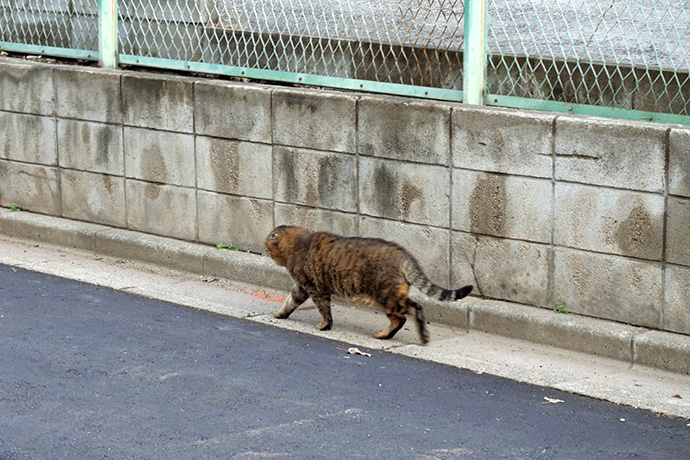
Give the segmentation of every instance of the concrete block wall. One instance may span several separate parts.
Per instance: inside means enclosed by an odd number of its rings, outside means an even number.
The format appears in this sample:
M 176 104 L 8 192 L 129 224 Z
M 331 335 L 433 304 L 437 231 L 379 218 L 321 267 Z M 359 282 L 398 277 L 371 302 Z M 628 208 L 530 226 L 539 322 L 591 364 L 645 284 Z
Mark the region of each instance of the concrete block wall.
M 562 301 L 571 312 L 690 335 L 690 129 L 684 127 L 492 108 L 313 89 L 288 88 L 185 77 L 31 63 L 0 58 L 0 204 L 36 212 L 214 245 L 220 242 L 262 253 L 263 238 L 277 224 L 292 224 L 349 235 L 376 236 L 398 241 L 415 254 L 432 280 L 445 286 L 477 285 L 477 295 L 549 308 Z

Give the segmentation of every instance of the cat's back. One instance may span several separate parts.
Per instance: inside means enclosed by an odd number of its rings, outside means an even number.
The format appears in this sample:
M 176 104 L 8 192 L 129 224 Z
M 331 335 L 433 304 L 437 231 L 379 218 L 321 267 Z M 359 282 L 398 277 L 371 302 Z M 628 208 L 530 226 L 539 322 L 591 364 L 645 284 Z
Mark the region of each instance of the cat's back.
M 330 289 L 343 295 L 353 295 L 378 289 L 384 285 L 402 281 L 402 263 L 407 257 L 406 251 L 400 246 L 394 243 L 375 238 L 345 237 L 325 232 L 318 232 L 309 235 L 310 241 L 304 267 L 315 280 L 322 283 Z

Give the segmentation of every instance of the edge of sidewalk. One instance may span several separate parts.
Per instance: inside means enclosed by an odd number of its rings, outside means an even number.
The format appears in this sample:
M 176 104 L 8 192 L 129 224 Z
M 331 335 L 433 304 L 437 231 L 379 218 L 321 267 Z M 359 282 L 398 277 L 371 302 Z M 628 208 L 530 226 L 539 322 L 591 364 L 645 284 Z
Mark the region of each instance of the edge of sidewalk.
M 624 361 L 633 366 L 640 365 L 690 375 L 690 336 L 626 325 L 610 321 L 569 314 L 514 303 L 469 297 L 461 302 L 451 303 L 423 300 L 427 320 L 444 324 L 513 338 Z M 0 235 L 86 250 L 102 255 L 140 261 L 207 276 L 219 277 L 272 288 L 289 290 L 292 283 L 285 270 L 266 257 L 235 251 L 220 250 L 212 246 L 189 242 L 96 224 L 37 214 L 24 211 L 16 212 L 0 207 Z

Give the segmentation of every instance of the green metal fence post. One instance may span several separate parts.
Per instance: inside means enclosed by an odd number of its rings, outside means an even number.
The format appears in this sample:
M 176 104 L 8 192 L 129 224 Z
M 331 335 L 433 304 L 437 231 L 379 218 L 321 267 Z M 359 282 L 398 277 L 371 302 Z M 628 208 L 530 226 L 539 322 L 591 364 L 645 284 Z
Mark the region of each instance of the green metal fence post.
M 99 0 L 99 40 L 100 62 L 102 67 L 107 68 L 116 68 L 118 64 L 118 0 Z
M 488 0 L 465 0 L 465 16 L 464 27 L 465 31 L 464 42 L 463 69 L 463 102 L 468 104 L 485 105 L 487 73 L 487 43 Z

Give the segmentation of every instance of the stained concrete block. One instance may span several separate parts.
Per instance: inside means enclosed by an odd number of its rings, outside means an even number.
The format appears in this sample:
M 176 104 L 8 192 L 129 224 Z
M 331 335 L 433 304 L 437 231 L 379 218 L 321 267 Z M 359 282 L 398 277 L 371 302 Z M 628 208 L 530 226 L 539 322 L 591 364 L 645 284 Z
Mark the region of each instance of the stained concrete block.
M 124 229 L 107 229 L 97 233 L 94 238 L 97 253 L 128 260 L 137 260 L 174 269 L 200 274 L 204 273 L 204 255 L 209 252 L 210 248 L 196 244 L 159 236 L 141 233 Z
M 683 265 L 690 266 L 690 199 L 669 197 L 668 202 L 666 240 L 667 247 L 666 260 L 671 263 L 675 263 Z
M 81 68 L 70 66 L 71 67 L 56 67 L 54 76 L 56 83 L 56 115 L 62 117 L 112 123 L 121 123 L 120 72 Z
M 121 126 L 62 119 L 58 119 L 58 141 L 59 163 L 61 167 L 115 175 L 124 175 L 124 164 L 122 140 L 122 130 Z
M 690 335 L 690 268 L 679 266 L 667 265 L 665 269 L 665 302 L 663 310 L 663 329 Z
M 568 310 L 589 316 L 634 324 L 640 326 L 657 328 L 661 327 L 662 294 L 662 268 L 660 264 L 606 255 L 583 252 L 556 247 L 554 261 L 554 302 L 565 302 Z
M 471 284 L 475 286 L 474 295 L 523 303 L 531 305 L 546 305 L 549 301 L 550 250 L 547 246 L 519 241 L 477 236 L 459 232 L 451 232 L 451 283 L 456 286 Z
M 127 177 L 153 182 L 175 185 L 192 186 L 196 185 L 195 168 L 194 139 L 192 135 L 136 128 L 124 127 L 125 166 Z
M 276 89 L 272 93 L 273 115 L 273 140 L 275 144 L 320 150 L 355 153 L 356 149 L 356 97 L 340 93 L 325 91 Z
M 556 183 L 554 240 L 556 244 L 569 247 L 660 261 L 662 257 L 663 243 L 664 196 L 574 184 Z
M 159 75 L 154 75 L 125 73 L 121 76 L 123 123 L 128 125 L 188 133 L 193 132 L 193 80 L 184 78 Z
M 467 232 L 546 243 L 551 242 L 552 217 L 552 181 L 455 169 L 453 173 L 452 206 L 452 228 Z
M 326 231 L 345 236 L 356 236 L 358 227 L 356 215 L 322 209 L 276 203 L 275 208 L 275 225 L 292 225 L 299 226 L 314 231 Z
M 248 249 L 260 253 L 264 251 L 264 240 L 273 228 L 273 204 L 269 201 L 230 196 L 208 192 L 198 191 L 199 226 L 199 237 L 200 241 L 215 245 L 220 244 L 232 245 L 242 250 Z
M 0 112 L 0 158 L 47 165 L 57 165 L 57 152 L 55 142 L 55 122 L 53 118 L 31 115 Z
M 45 214 L 60 215 L 60 203 L 57 173 L 57 168 L 0 160 L 0 205 L 9 207 L 13 204 L 17 204 L 21 209 Z
M 53 85 L 53 68 L 46 65 L 28 64 L 16 59 L 0 58 L 0 110 L 43 115 L 52 115 L 54 110 Z
M 669 177 L 668 190 L 670 194 L 682 196 L 686 197 L 690 197 L 690 129 L 672 129 L 669 136 L 669 156 L 668 173 Z
M 650 331 L 635 337 L 634 350 L 634 361 L 635 365 L 644 365 L 668 370 L 673 372 L 690 375 L 690 361 L 688 357 L 690 354 L 690 337 L 661 331 Z
M 450 180 L 448 168 L 439 166 L 415 164 L 365 157 L 359 157 L 359 189 L 360 211 L 367 215 L 423 224 L 445 227 L 449 226 L 449 216 Z
M 656 124 L 588 117 L 562 116 L 556 120 L 555 143 L 555 153 L 556 157 L 555 174 L 556 179 L 574 182 L 653 192 L 663 192 L 665 183 L 665 142 L 667 126 Z
M 128 211 L 127 220 L 127 226 L 131 229 L 185 240 L 194 241 L 197 233 L 196 202 L 194 189 L 180 187 L 168 185 L 160 185 L 127 179 L 126 184 L 126 194 Z
M 570 314 L 560 314 L 551 310 L 510 303 L 486 300 L 467 300 L 470 307 L 470 322 L 473 329 L 536 343 L 540 343 L 576 351 L 632 362 L 632 341 L 635 333 L 639 333 L 639 328 Z
M 464 106 L 453 107 L 452 122 L 452 140 L 453 163 L 455 167 L 536 177 L 551 178 L 553 162 L 552 153 L 552 126 L 556 116 L 549 114 L 493 108 L 485 108 Z
M 273 195 L 272 164 L 272 148 L 268 145 L 215 138 L 197 136 L 196 141 L 197 169 L 197 183 L 199 188 L 214 191 L 259 198 L 271 199 Z
M 63 170 L 60 177 L 62 212 L 63 216 L 79 220 L 121 227 L 126 226 L 125 193 L 124 178 L 87 172 L 67 170 Z
M 445 288 L 449 288 L 449 234 L 447 230 L 395 221 L 365 217 L 361 217 L 359 225 L 359 236 L 380 238 L 397 243 L 405 247 L 419 262 L 422 269 L 433 282 Z
M 385 158 L 433 164 L 448 165 L 450 154 L 450 107 L 434 102 L 408 100 L 397 98 L 386 98 L 380 97 L 362 97 L 359 102 L 358 122 L 359 154 Z
M 356 211 L 356 161 L 355 156 L 339 153 L 314 151 L 283 147 L 274 147 L 274 156 L 273 175 L 275 199 L 282 202 L 352 212 Z
M 234 139 L 265 143 L 270 144 L 272 140 L 271 125 L 271 89 L 254 85 L 241 85 L 224 82 L 209 82 L 197 81 L 194 86 L 195 129 L 197 134 Z

